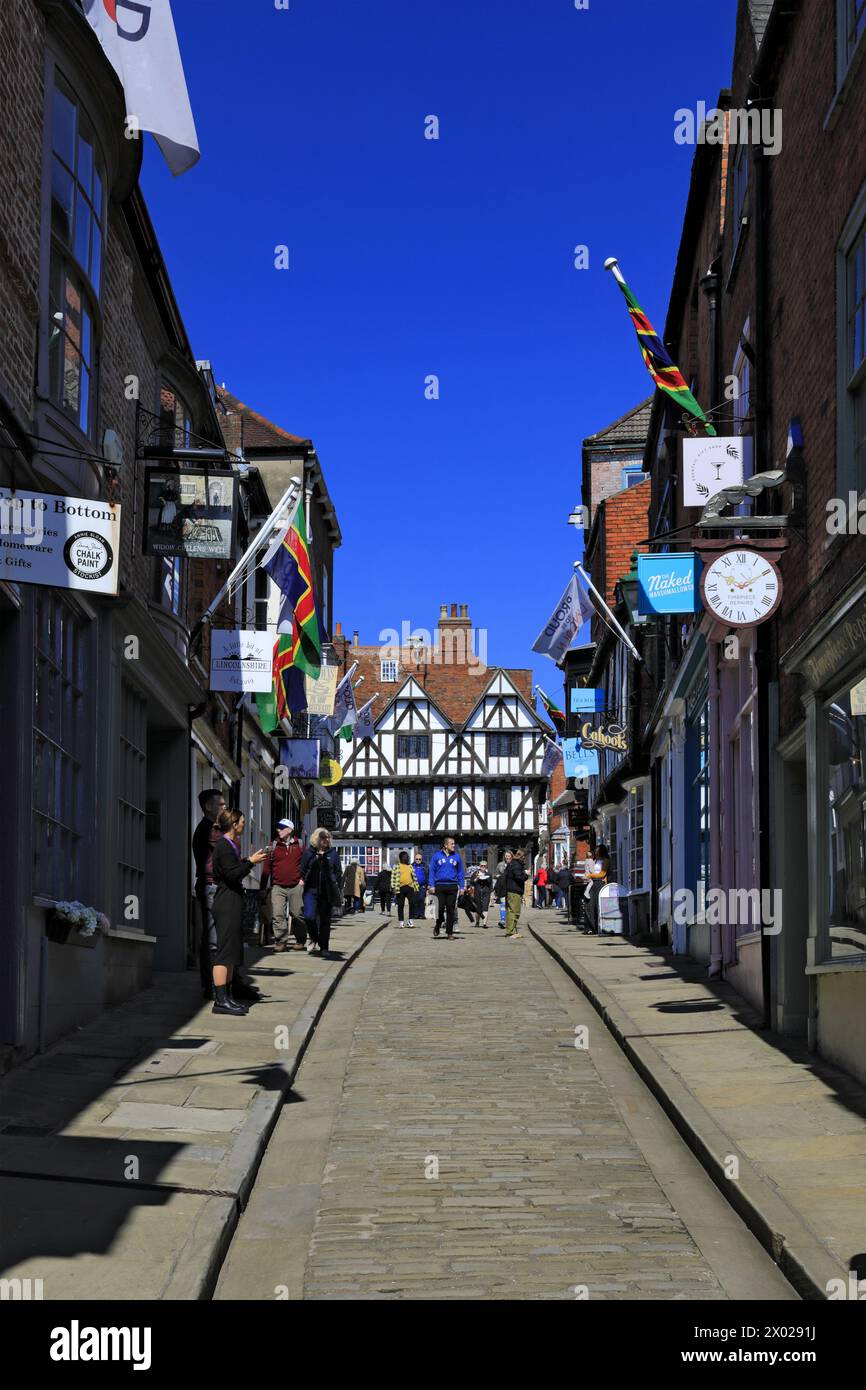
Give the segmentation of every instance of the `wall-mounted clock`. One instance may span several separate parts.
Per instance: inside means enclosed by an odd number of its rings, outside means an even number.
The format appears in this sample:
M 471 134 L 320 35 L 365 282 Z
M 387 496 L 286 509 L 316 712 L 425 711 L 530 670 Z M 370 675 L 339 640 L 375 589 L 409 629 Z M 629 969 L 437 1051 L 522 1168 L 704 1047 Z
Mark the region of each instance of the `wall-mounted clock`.
M 714 556 L 707 564 L 701 579 L 701 592 L 705 608 L 721 622 L 733 627 L 748 627 L 763 623 L 775 613 L 781 601 L 783 585 L 780 570 L 774 561 L 755 549 L 732 547 Z

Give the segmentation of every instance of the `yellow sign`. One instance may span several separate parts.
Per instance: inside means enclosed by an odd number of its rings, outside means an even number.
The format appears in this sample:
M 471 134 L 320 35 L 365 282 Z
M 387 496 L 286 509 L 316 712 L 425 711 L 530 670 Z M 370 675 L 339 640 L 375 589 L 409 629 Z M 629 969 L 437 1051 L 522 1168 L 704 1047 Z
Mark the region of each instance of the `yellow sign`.
M 328 787 L 336 785 L 341 780 L 343 773 L 342 767 L 336 759 L 328 757 L 323 757 L 321 761 L 319 781 L 321 785 Z
M 322 665 L 318 680 L 305 675 L 304 680 L 308 714 L 323 717 L 331 717 L 334 713 L 334 709 L 338 670 L 337 666 L 326 666 Z

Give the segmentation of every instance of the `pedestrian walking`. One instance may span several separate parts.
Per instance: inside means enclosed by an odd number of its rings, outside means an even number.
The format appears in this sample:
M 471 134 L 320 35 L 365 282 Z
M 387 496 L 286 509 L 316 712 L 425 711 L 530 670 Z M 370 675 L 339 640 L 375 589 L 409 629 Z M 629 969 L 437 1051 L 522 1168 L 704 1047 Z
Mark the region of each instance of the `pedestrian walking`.
M 513 851 L 506 850 L 502 859 L 497 863 L 494 887 L 494 895 L 499 911 L 499 920 L 498 925 L 502 930 L 505 926 L 506 911 L 505 900 L 506 895 L 505 882 L 505 877 L 507 869 L 513 859 Z
M 584 929 L 584 934 L 599 934 L 599 899 L 601 891 L 608 879 L 610 864 L 609 851 L 605 845 L 599 844 L 596 849 L 594 857 L 587 861 L 585 873 L 589 884 L 589 890 L 585 899 L 584 911 L 587 924 Z
M 438 937 L 444 923 L 447 939 L 453 939 L 458 893 L 465 888 L 465 876 L 463 860 L 457 851 L 454 839 L 446 836 L 441 849 L 430 860 L 430 881 L 427 893 L 435 894 L 438 902 L 438 911 L 433 932 L 433 937 Z
M 245 1016 L 249 1009 L 233 994 L 233 974 L 243 961 L 244 880 L 255 865 L 266 859 L 266 850 L 255 851 L 248 857 L 241 857 L 239 845 L 245 822 L 243 814 L 237 810 L 222 809 L 216 823 L 220 835 L 213 848 L 212 867 L 215 890 L 212 909 L 217 936 L 213 967 L 213 981 L 215 996 L 212 1013 Z
M 343 876 L 342 895 L 346 903 L 346 913 L 350 915 L 356 912 L 364 910 L 363 898 L 366 882 L 364 871 L 359 863 L 353 862 L 347 866 Z
M 384 867 L 379 873 L 374 881 L 373 893 L 379 898 L 381 911 L 386 914 L 390 914 L 392 903 L 392 889 L 391 885 L 392 873 L 392 868 Z
M 533 881 L 535 905 L 538 908 L 543 908 L 547 906 L 547 898 L 546 889 L 548 878 L 546 866 L 543 863 L 539 868 Z
M 344 890 L 341 886 L 341 867 L 338 854 L 332 846 L 329 832 L 321 827 L 310 838 L 309 844 L 303 853 L 300 866 L 303 891 L 303 912 L 308 938 L 306 949 L 308 953 L 330 958 L 330 935 L 333 909 L 341 904 Z
M 403 926 L 403 909 L 405 904 L 406 912 L 405 925 L 410 928 L 414 926 L 412 915 L 419 889 L 418 880 L 407 851 L 401 851 L 391 873 L 391 892 L 396 896 L 397 918 L 397 927 Z
M 522 939 L 522 935 L 518 930 L 518 923 L 522 909 L 525 885 L 528 875 L 524 863 L 524 852 L 518 848 L 505 871 L 505 894 L 507 909 L 505 926 L 506 940 Z
M 428 870 L 420 850 L 415 852 L 413 867 L 418 884 L 418 888 L 412 914 L 415 920 L 423 920 L 428 879 Z
M 568 909 L 568 895 L 572 880 L 571 873 L 567 865 L 563 865 L 554 872 L 553 880 L 554 884 L 554 906 L 560 910 L 564 905 Z
M 198 798 L 202 816 L 193 834 L 192 847 L 196 873 L 195 894 L 198 912 L 198 928 L 199 964 L 203 998 L 211 998 L 213 993 L 213 960 L 217 946 L 216 929 L 212 909 L 216 888 L 213 877 L 212 859 L 214 846 L 221 836 L 215 821 L 226 805 L 223 795 L 218 789 L 201 791 Z
M 472 881 L 475 905 L 481 927 L 486 929 L 489 925 L 487 920 L 493 887 L 493 880 L 488 868 L 487 863 L 483 861 L 479 864 L 478 869 Z
M 303 889 L 300 882 L 301 875 L 300 866 L 304 848 L 294 833 L 294 823 L 285 817 L 278 822 L 276 838 L 270 843 L 263 865 L 260 887 L 263 899 L 269 893 L 272 922 L 274 953 L 283 953 L 288 947 L 290 930 L 294 937 L 293 950 L 302 951 L 306 940 L 306 931 L 303 920 Z

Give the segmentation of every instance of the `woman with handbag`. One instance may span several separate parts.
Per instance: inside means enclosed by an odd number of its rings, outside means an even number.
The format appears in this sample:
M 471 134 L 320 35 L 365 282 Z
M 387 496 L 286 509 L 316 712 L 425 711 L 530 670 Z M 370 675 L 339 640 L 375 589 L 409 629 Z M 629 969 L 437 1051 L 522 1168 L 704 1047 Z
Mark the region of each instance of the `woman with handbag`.
M 266 858 L 266 850 L 256 851 L 248 857 L 241 857 L 239 845 L 245 822 L 241 811 L 224 809 L 217 818 L 216 825 L 220 834 L 213 848 L 212 864 L 213 880 L 216 887 L 212 908 L 217 938 L 216 952 L 213 959 L 213 981 L 215 993 L 213 1013 L 245 1017 L 248 1009 L 232 997 L 232 974 L 243 963 L 243 925 L 245 901 L 243 882 L 254 866 Z
M 331 955 L 329 947 L 332 912 L 342 902 L 340 862 L 336 850 L 332 848 L 329 831 L 320 828 L 311 836 L 309 844 L 302 856 L 300 866 L 304 919 L 308 934 L 307 953 L 317 953 L 327 958 Z

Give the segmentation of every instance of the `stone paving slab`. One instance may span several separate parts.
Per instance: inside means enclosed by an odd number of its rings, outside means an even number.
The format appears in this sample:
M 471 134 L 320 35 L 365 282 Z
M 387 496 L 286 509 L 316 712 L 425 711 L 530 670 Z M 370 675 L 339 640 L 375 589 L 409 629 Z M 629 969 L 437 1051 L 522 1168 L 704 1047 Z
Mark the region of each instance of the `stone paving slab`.
M 569 970 L 715 1180 L 805 1297 L 825 1298 L 828 1280 L 846 1276 L 850 1260 L 866 1248 L 866 1087 L 792 1040 L 758 1030 L 761 1020 L 726 982 L 709 980 L 695 963 L 658 948 L 639 946 L 621 938 L 584 937 L 550 911 L 530 913 L 530 930 Z M 739 1179 L 726 1179 L 723 1167 L 730 1155 L 739 1159 Z
M 224 1253 L 317 1019 L 341 975 L 385 923 L 380 913 L 336 923 L 331 946 L 345 958 L 331 961 L 296 952 L 287 957 L 258 952 L 249 972 L 267 997 L 243 1019 L 216 1016 L 202 999 L 196 973 L 159 977 L 154 986 L 0 1079 L 0 1272 L 5 1277 L 43 1278 L 46 1298 L 204 1298 L 212 1291 Z

